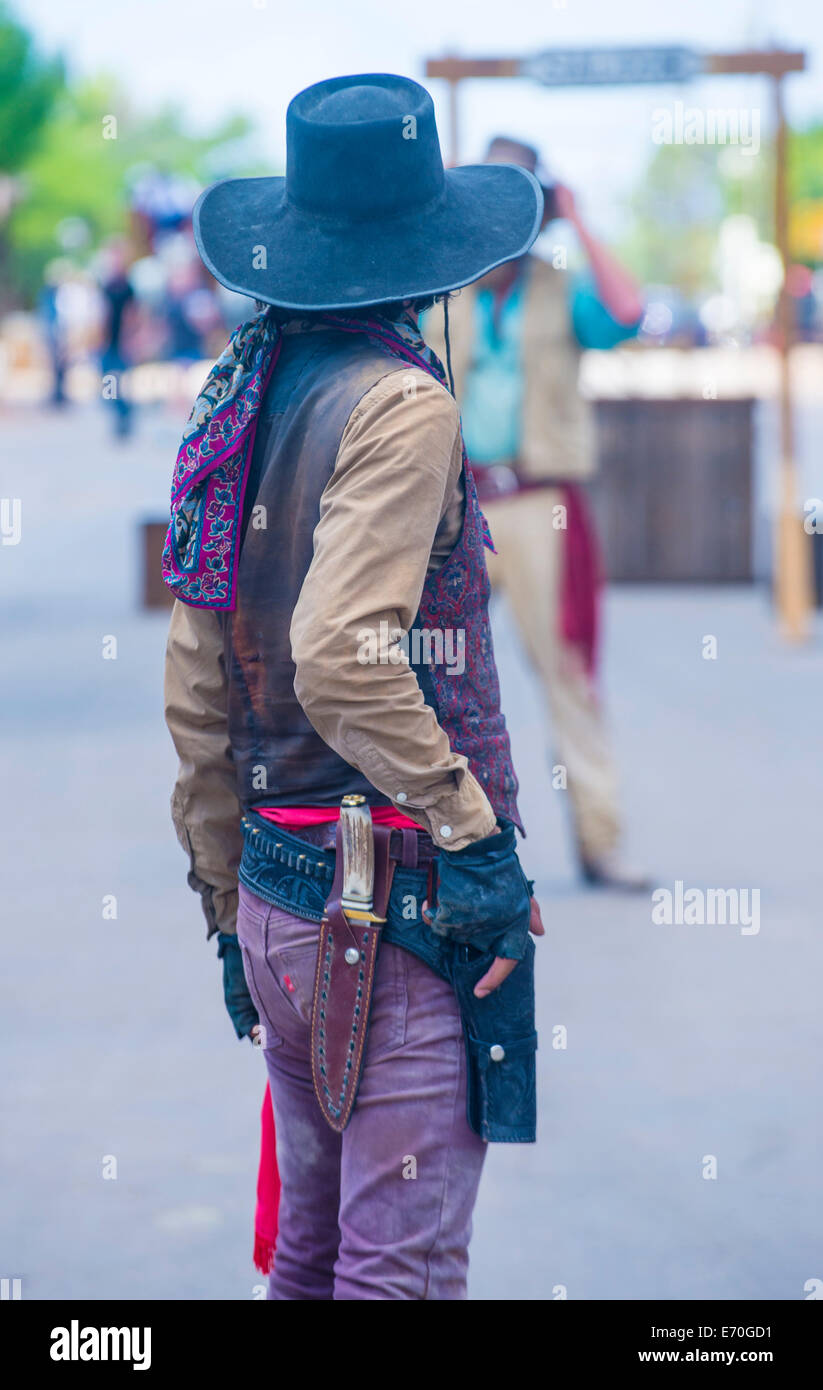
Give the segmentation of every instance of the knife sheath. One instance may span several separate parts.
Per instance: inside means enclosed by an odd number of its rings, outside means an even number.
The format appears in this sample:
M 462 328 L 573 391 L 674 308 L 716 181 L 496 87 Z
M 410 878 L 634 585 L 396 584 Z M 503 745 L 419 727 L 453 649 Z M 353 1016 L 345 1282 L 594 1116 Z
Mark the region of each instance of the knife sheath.
M 391 829 L 373 825 L 367 806 L 363 817 L 342 813 L 337 826 L 335 876 L 321 925 L 311 1018 L 311 1054 L 314 1089 L 324 1117 L 333 1130 L 342 1133 L 352 1114 L 363 1065 L 381 930 L 386 911 L 394 865 L 390 857 Z

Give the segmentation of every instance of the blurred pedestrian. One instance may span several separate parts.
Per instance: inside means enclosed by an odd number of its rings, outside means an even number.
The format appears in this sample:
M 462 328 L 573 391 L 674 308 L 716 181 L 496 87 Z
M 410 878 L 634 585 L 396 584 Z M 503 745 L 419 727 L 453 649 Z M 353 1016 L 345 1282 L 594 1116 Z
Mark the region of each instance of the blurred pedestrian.
M 542 683 L 553 727 L 558 785 L 568 787 L 578 861 L 584 878 L 593 885 L 634 890 L 645 886 L 645 878 L 628 868 L 619 853 L 622 827 L 615 765 L 595 684 L 599 569 L 597 543 L 582 483 L 594 473 L 596 458 L 590 409 L 577 387 L 581 349 L 607 349 L 635 335 L 643 315 L 640 294 L 631 276 L 593 235 L 582 218 L 571 190 L 547 177 L 533 147 L 500 135 L 491 142 L 485 162 L 515 164 L 538 176 L 544 188 L 544 227 L 554 218 L 563 218 L 574 228 L 589 265 L 586 276 L 572 278 L 565 267 L 565 248 L 554 265 L 530 254 L 499 267 L 448 302 L 452 368 L 467 450 L 497 552 L 487 558 L 493 584 L 504 591 L 526 650 Z M 425 323 L 426 337 L 439 349 L 444 346 L 440 315 L 432 313 Z
M 72 273 L 71 263 L 63 258 L 52 260 L 45 268 L 43 285 L 39 295 L 37 307 L 52 372 L 52 380 L 50 400 L 52 405 L 60 407 L 66 404 L 65 377 L 69 361 L 69 333 L 61 289 L 66 283 Z
M 129 258 L 127 245 L 120 241 L 112 241 L 106 249 L 106 267 L 101 282 L 104 310 L 101 359 L 101 365 L 104 378 L 104 399 L 111 401 L 114 415 L 116 437 L 125 438 L 130 434 L 133 426 L 133 406 L 123 390 L 123 374 L 129 364 L 127 359 L 126 334 L 128 311 L 134 305 L 135 293 L 128 275 Z

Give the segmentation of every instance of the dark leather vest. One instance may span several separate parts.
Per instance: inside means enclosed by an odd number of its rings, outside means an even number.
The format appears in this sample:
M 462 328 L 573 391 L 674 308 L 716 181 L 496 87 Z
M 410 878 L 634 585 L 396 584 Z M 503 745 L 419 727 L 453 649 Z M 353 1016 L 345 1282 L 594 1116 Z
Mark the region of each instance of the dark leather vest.
M 235 611 L 222 614 L 228 687 L 228 728 L 243 808 L 270 806 L 333 806 L 347 793 L 362 792 L 372 806 L 391 804 L 366 778 L 331 749 L 314 731 L 295 696 L 289 633 L 292 614 L 313 556 L 313 533 L 318 521 L 321 496 L 333 472 L 343 431 L 355 406 L 377 381 L 402 363 L 360 335 L 315 331 L 284 334 L 282 351 L 262 404 L 246 491 Z M 425 642 L 420 661 L 411 647 L 412 665 L 427 702 L 433 706 L 454 750 L 465 754 L 497 813 L 519 823 L 516 802 L 517 787 L 499 695 L 487 610 L 489 586 L 483 550 L 483 521 L 470 475 L 465 469 L 466 507 L 461 538 L 444 567 L 426 579 L 417 627 L 465 632 L 465 667 L 461 675 L 442 661 L 426 664 Z

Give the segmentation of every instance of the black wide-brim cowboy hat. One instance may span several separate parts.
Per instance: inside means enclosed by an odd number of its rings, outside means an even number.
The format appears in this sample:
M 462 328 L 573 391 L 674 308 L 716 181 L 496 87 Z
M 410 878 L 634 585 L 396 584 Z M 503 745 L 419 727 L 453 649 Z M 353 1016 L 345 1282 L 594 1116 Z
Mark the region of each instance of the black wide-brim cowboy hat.
M 420 85 L 406 78 L 379 74 L 335 78 L 310 87 L 291 100 L 287 114 L 287 160 L 285 177 L 229 178 L 202 193 L 192 215 L 197 248 L 207 269 L 226 288 L 288 310 L 331 311 L 434 295 L 460 288 L 528 250 L 540 230 L 543 198 L 539 181 L 524 168 L 500 163 L 443 169 L 431 97 Z

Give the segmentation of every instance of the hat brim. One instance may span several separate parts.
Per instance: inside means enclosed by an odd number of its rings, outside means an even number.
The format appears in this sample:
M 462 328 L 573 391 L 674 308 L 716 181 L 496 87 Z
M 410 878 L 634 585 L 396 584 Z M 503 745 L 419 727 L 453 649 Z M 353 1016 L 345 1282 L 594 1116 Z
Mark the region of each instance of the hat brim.
M 521 167 L 500 164 L 461 167 L 446 171 L 444 191 L 434 207 L 411 208 L 400 217 L 339 222 L 316 217 L 288 203 L 284 177 L 229 179 L 213 185 L 200 196 L 193 212 L 194 237 L 200 255 L 209 272 L 226 288 L 285 309 L 311 311 L 344 309 L 442 293 L 465 286 L 500 264 L 526 253 L 540 231 L 543 203 L 542 189 L 536 178 Z

